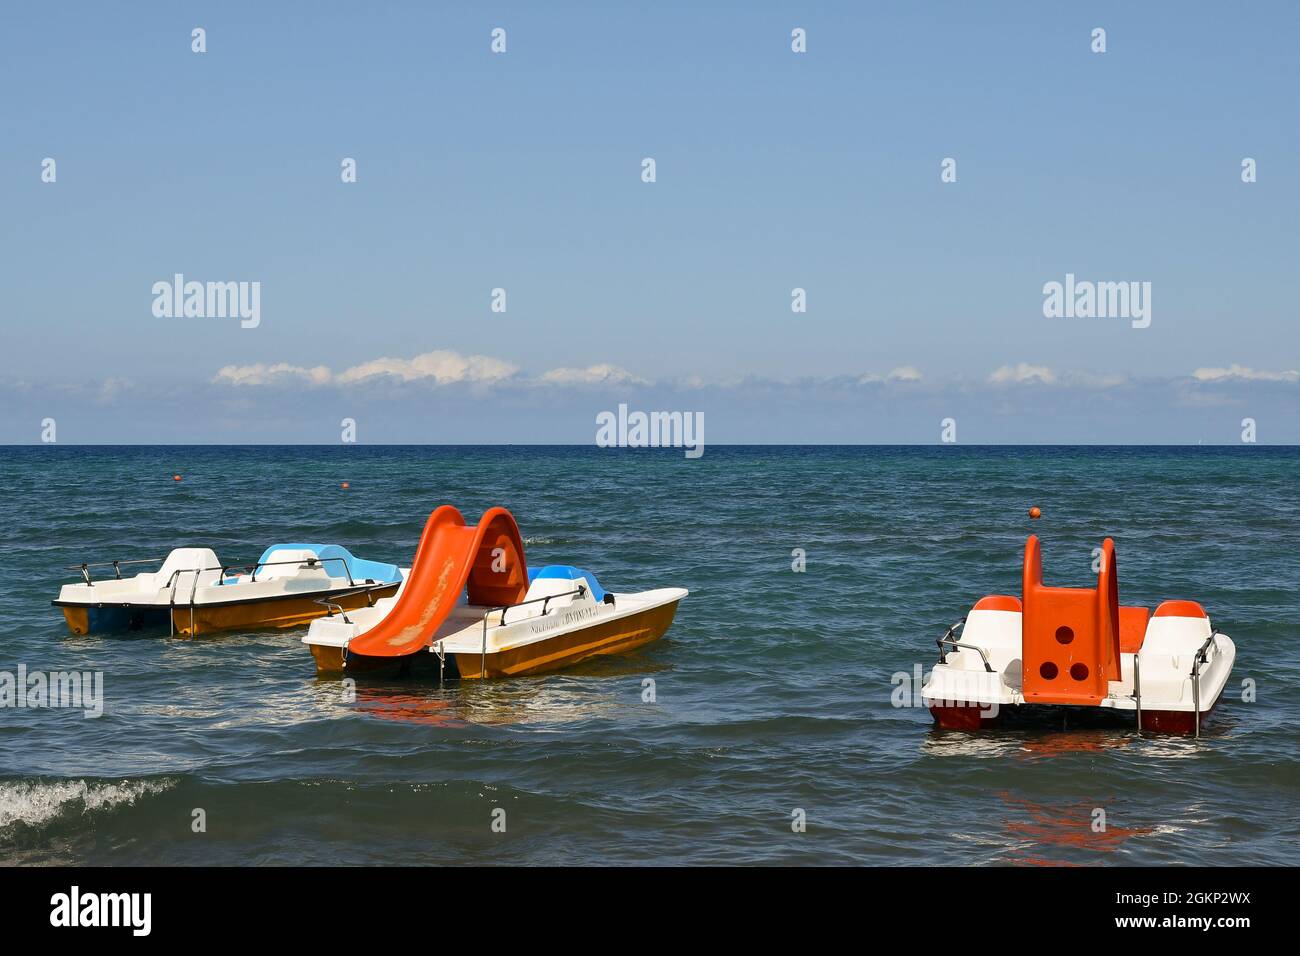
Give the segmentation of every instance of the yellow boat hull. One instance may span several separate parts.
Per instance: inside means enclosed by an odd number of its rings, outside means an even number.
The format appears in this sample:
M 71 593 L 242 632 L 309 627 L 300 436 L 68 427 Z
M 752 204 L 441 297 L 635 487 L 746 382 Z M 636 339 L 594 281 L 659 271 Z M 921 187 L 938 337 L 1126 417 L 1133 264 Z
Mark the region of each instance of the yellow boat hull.
M 89 618 L 89 609 L 82 607 L 65 607 L 61 608 L 67 625 L 70 632 L 76 635 L 83 635 L 88 634 L 90 629 Z
M 176 607 L 172 613 L 174 633 L 185 637 L 230 630 L 279 629 L 297 627 L 330 613 L 330 609 L 317 602 L 321 595 L 209 607 Z M 390 588 L 375 589 L 368 593 L 353 593 L 331 598 L 331 603 L 347 611 L 368 606 L 375 601 L 394 594 L 399 586 L 395 581 Z
M 465 653 L 455 655 L 460 676 L 465 679 L 476 679 L 526 675 L 546 672 L 569 666 L 589 657 L 625 652 L 658 639 L 669 629 L 675 616 L 678 602 L 673 602 L 570 633 L 485 655 Z
M 307 596 L 296 596 L 228 604 L 166 607 L 103 608 L 69 605 L 61 606 L 69 631 L 80 636 L 92 631 L 92 619 L 121 623 L 112 616 L 128 621 L 133 617 L 158 616 L 162 627 L 166 627 L 169 610 L 173 634 L 187 637 L 232 630 L 277 629 L 297 627 L 330 613 L 327 607 L 316 602 L 322 595 L 318 593 Z M 372 589 L 369 593 L 357 592 L 335 596 L 331 600 L 336 606 L 351 610 L 367 606 L 374 601 L 394 594 L 400 584 L 394 582 L 388 587 Z M 135 630 L 139 626 L 122 625 L 109 630 Z
M 570 666 L 592 656 L 622 653 L 659 639 L 671 627 L 679 601 L 672 601 L 659 606 L 557 636 L 486 654 L 474 653 L 449 654 L 454 660 L 456 671 L 462 679 L 477 679 L 538 674 Z M 375 657 L 350 654 L 345 665 L 342 648 L 312 644 L 311 649 L 320 676 L 326 676 L 399 667 L 408 661 L 408 657 Z

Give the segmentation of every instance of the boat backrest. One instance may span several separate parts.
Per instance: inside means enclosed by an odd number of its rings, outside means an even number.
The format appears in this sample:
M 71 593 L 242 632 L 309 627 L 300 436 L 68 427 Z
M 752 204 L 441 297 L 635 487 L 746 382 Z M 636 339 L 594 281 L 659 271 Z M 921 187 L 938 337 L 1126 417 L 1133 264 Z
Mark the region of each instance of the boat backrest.
M 298 576 L 304 569 L 311 566 L 321 569 L 316 551 L 308 548 L 280 548 L 268 550 L 263 556 L 256 571 L 256 580 L 264 581 Z
M 992 595 L 979 600 L 967 615 L 963 629 L 957 639 L 959 643 L 978 646 L 983 649 L 990 665 L 1011 685 L 1018 687 L 1020 680 L 1022 649 L 1022 610 L 1020 600 L 1012 596 Z M 966 648 L 945 648 L 945 653 L 956 653 L 956 658 L 948 661 L 964 668 L 983 670 L 983 659 L 977 651 Z
M 316 550 L 331 577 L 344 577 L 343 566 L 348 569 L 354 582 L 362 583 L 369 579 L 380 584 L 401 581 L 401 573 L 397 565 L 371 561 L 355 557 L 347 549 L 337 545 L 323 545 Z
M 159 570 L 154 575 L 154 586 L 160 589 L 170 587 L 174 582 L 178 588 L 192 588 L 197 581 L 198 586 L 206 586 L 216 583 L 220 574 L 220 562 L 213 549 L 203 548 L 178 548 L 171 551 Z
M 580 584 L 587 587 L 597 604 L 603 601 L 606 592 L 597 581 L 595 575 L 589 571 L 569 565 L 548 565 L 537 569 L 529 568 L 529 597 L 533 596 L 532 586 L 539 581 L 560 581 L 565 585 L 556 590 L 542 593 L 560 593 L 575 589 Z
M 1045 586 L 1042 581 L 1041 552 L 1038 537 L 1031 535 L 1026 544 L 1023 572 L 1023 619 L 1022 624 L 1023 694 L 1028 703 L 1077 704 L 1097 705 L 1109 694 L 1108 681 L 1120 679 L 1120 629 L 1116 559 L 1113 541 L 1108 538 L 1102 543 L 1097 588 L 1065 588 Z
M 1166 601 L 1158 606 L 1148 625 L 1146 639 L 1141 648 L 1144 658 L 1149 654 L 1170 656 L 1187 655 L 1186 669 L 1190 671 L 1192 654 L 1212 632 L 1207 614 L 1198 603 L 1186 601 Z
M 523 599 L 524 605 L 508 612 L 508 621 L 541 616 L 545 607 L 546 613 L 551 614 L 567 607 L 580 598 L 574 593 L 581 585 L 594 595 L 586 579 L 580 576 L 576 579 L 558 575 L 544 576 L 540 574 L 530 574 L 532 581 Z M 542 603 L 541 599 L 554 596 L 554 600 Z
M 311 552 L 320 559 L 327 574 L 334 578 L 346 578 L 350 575 L 354 582 L 363 583 L 368 580 L 383 583 L 399 582 L 402 576 L 396 565 L 366 560 L 355 557 L 344 547 L 332 544 L 306 543 L 281 543 L 270 546 L 263 554 L 259 563 L 271 562 L 270 554 L 277 551 L 305 550 Z M 259 569 L 258 580 L 265 578 L 265 572 Z

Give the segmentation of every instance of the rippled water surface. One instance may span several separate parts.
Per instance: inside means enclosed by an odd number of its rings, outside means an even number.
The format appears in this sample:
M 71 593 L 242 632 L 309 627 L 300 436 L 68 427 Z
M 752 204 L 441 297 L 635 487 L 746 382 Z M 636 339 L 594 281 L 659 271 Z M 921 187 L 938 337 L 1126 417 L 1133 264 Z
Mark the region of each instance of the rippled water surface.
M 697 461 L 675 452 L 548 448 L 203 448 L 0 448 L 0 669 L 103 671 L 106 713 L 96 720 L 68 710 L 0 709 L 0 863 L 945 863 L 1300 863 L 1296 620 L 1300 618 L 1300 452 L 1294 449 L 711 448 Z M 361 682 L 351 702 L 336 681 L 318 680 L 299 631 L 230 634 L 201 639 L 72 637 L 50 603 L 73 561 L 160 556 L 176 545 L 212 546 L 224 562 L 252 561 L 275 540 L 335 540 L 365 557 L 408 565 L 425 518 L 440 503 L 454 503 L 473 521 L 489 505 L 510 507 L 523 529 L 530 562 L 589 566 L 615 592 L 678 585 L 691 589 L 666 640 L 550 676 L 440 687 L 433 680 Z M 1107 533 L 1117 540 L 1122 601 L 1147 604 L 1174 597 L 1198 599 L 1239 648 L 1230 686 L 1203 739 L 1140 738 L 1126 728 L 1067 732 L 1048 726 L 977 735 L 935 730 L 925 709 L 893 706 L 891 676 L 933 663 L 936 637 L 983 593 L 1017 593 L 1028 505 L 1040 505 L 1046 578 L 1055 583 L 1086 585 L 1094 548 Z M 807 812 L 807 832 L 791 832 L 795 809 Z M 791 571 L 795 548 L 806 550 L 806 573 Z M 505 808 L 506 833 L 490 829 L 496 807 Z M 642 701 L 644 678 L 654 678 L 656 701 Z M 1091 829 L 1096 808 L 1106 810 L 1106 832 Z M 1241 681 L 1250 678 L 1258 699 L 1243 702 Z M 195 809 L 206 814 L 206 833 L 192 832 Z

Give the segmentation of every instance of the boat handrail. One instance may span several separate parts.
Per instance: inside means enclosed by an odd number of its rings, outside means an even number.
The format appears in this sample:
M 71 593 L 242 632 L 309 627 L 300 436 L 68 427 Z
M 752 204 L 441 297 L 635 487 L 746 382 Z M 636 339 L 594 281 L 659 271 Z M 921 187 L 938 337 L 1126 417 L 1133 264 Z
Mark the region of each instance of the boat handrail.
M 178 568 L 173 571 L 164 587 L 169 589 L 169 633 L 174 636 L 174 610 L 176 605 L 175 598 L 180 575 L 188 573 L 194 574 L 188 605 L 190 609 L 191 623 L 191 631 L 193 631 L 195 601 L 199 577 L 202 572 L 215 570 L 220 572 L 217 579 L 217 586 L 224 586 L 226 573 L 231 570 L 246 570 L 260 566 L 283 565 L 301 565 L 310 569 L 316 567 L 321 561 L 315 557 L 274 562 L 259 563 L 255 565 L 242 565 L 236 564 L 213 567 Z M 348 575 L 349 587 L 356 587 L 349 571 Z
M 234 571 L 254 571 L 254 581 L 256 568 L 280 565 L 300 565 L 308 569 L 312 569 L 323 563 L 322 559 L 314 558 L 302 558 L 286 561 L 245 564 L 236 563 L 220 566 L 185 568 L 175 568 L 164 587 L 172 587 L 179 575 L 189 573 L 198 574 L 202 572 L 215 570 L 221 572 L 218 578 L 218 586 L 224 585 L 227 572 Z M 345 564 L 345 569 L 349 583 L 349 587 L 357 586 Z M 330 558 L 324 560 L 343 560 Z
M 987 673 L 998 673 L 990 664 L 988 656 L 984 649 L 976 645 L 960 642 L 955 639 L 956 632 L 959 628 L 964 630 L 965 618 L 948 628 L 944 635 L 936 641 L 939 649 L 939 664 L 945 663 L 946 654 L 944 650 L 945 646 L 966 650 L 972 650 L 979 653 Z
M 250 571 L 255 582 L 258 570 L 267 567 L 286 565 L 301 565 L 309 569 L 324 565 L 328 562 L 341 562 L 349 587 L 358 586 L 344 557 L 333 556 L 324 558 L 313 557 L 271 562 L 237 563 L 219 566 L 188 568 L 179 568 L 173 571 L 164 587 L 172 587 L 181 573 L 198 573 L 215 570 L 220 572 L 217 585 L 225 584 L 226 573 L 230 571 Z M 90 569 L 98 567 L 114 567 L 115 579 L 122 579 L 121 566 L 128 565 L 162 563 L 166 558 L 150 558 L 146 559 L 117 560 L 92 562 L 63 566 L 63 570 L 80 570 L 86 584 L 93 584 Z
M 1200 647 L 1194 656 L 1190 678 L 1192 683 L 1194 710 L 1194 736 L 1199 739 L 1200 723 L 1200 667 L 1202 663 L 1208 663 L 1207 651 L 1211 645 L 1218 646 L 1214 639 L 1221 633 L 1214 629 L 1211 634 Z
M 584 585 L 579 585 L 576 589 L 566 592 L 548 595 L 511 604 L 493 607 L 486 610 L 482 619 L 481 676 L 486 678 L 485 662 L 486 654 L 488 619 L 492 613 L 501 612 L 498 626 L 505 626 L 505 613 L 510 609 L 538 603 L 543 603 L 542 616 L 546 615 L 548 602 L 552 599 L 585 594 L 589 589 Z
M 371 595 L 373 591 L 391 587 L 394 582 L 380 582 L 380 583 L 361 585 L 354 585 L 349 589 L 336 592 L 328 597 L 319 598 L 314 600 L 315 603 L 325 606 L 329 611 L 328 616 L 332 617 L 337 610 L 344 622 L 349 624 L 353 623 L 347 618 L 345 609 L 331 599 L 349 596 L 356 594 L 365 594 L 367 598 L 367 605 L 372 608 L 375 603 Z
M 165 559 L 148 558 L 150 559 L 115 560 L 98 562 L 86 562 L 62 567 L 66 570 L 76 570 L 80 571 L 87 584 L 93 583 L 88 569 L 99 567 L 113 567 L 116 579 L 122 579 L 120 567 L 126 565 L 159 563 Z
M 324 558 L 314 557 L 301 559 L 271 562 L 259 562 L 254 565 L 243 565 L 244 570 L 252 569 L 252 580 L 256 582 L 256 575 L 261 568 L 289 564 L 303 564 L 309 569 L 314 567 L 318 564 L 323 566 L 326 562 L 333 561 L 342 562 L 344 571 L 350 586 L 356 586 L 346 559 L 336 556 Z
M 1140 649 L 1133 653 L 1132 659 L 1133 671 L 1133 681 L 1137 728 L 1140 735 L 1142 731 L 1142 709 L 1141 692 L 1140 661 L 1141 657 Z
M 574 590 L 566 592 L 548 595 L 519 602 L 514 604 L 492 607 L 484 615 L 485 623 L 488 615 L 497 611 L 501 611 L 501 617 L 498 626 L 505 626 L 505 612 L 511 609 L 537 603 L 543 603 L 542 616 L 547 613 L 547 604 L 550 600 L 558 598 L 585 594 L 588 589 L 585 585 L 581 585 Z
M 939 663 L 942 663 L 945 655 L 943 648 L 944 643 L 954 636 L 959 629 L 963 629 L 967 619 L 963 618 L 949 627 L 943 636 L 936 641 L 939 648 L 939 652 L 940 656 Z

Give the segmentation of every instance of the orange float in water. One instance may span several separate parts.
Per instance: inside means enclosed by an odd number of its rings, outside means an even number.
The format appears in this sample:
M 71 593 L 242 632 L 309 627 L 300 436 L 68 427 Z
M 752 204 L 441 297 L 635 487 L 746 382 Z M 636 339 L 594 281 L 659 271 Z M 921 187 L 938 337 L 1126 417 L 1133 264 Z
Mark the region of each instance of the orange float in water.
M 349 482 L 344 481 L 343 483 L 342 481 L 341 487 L 343 490 L 347 490 L 350 486 Z
M 182 476 L 179 474 L 173 474 L 173 482 L 179 482 L 182 480 Z
M 1037 519 L 1041 517 L 1041 512 L 1040 507 L 1034 506 L 1029 509 L 1029 517 L 1032 519 Z

